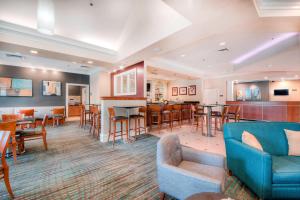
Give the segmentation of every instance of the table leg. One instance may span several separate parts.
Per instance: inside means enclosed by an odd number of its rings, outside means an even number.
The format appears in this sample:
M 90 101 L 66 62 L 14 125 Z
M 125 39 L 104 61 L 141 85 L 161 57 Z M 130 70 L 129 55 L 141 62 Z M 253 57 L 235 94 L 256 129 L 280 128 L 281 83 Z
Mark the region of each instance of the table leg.
M 212 108 L 211 107 L 207 107 L 207 136 L 212 137 L 214 136 L 211 134 L 211 114 Z

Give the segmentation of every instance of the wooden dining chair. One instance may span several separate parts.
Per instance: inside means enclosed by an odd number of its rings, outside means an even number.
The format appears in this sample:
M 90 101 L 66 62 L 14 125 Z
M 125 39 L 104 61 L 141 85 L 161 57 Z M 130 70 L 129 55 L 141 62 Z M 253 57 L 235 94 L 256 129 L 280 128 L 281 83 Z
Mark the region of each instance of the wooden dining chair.
M 53 128 L 55 125 L 55 123 L 58 127 L 59 125 L 61 124 L 59 123 L 64 124 L 65 120 L 65 108 L 53 108 L 52 112 Z
M 8 145 L 8 147 L 12 149 L 13 159 L 14 157 L 14 161 L 16 164 L 17 158 L 17 146 L 18 142 L 16 136 L 16 120 L 3 121 L 8 119 L 6 118 L 3 119 L 3 117 L 2 115 L 3 122 L 0 123 L 0 131 L 10 131 L 11 140 Z
M 19 110 L 19 114 L 23 115 L 23 118 L 29 118 L 34 119 L 34 111 L 35 113 L 34 109 L 22 109 L 24 110 Z
M 44 147 L 46 151 L 48 149 L 47 144 L 47 135 L 46 126 L 48 118 L 47 114 L 45 114 L 43 118 L 42 124 L 41 125 L 36 127 L 37 128 L 26 129 L 19 132 L 20 134 L 21 143 L 24 144 L 24 142 L 31 140 L 33 140 L 42 139 L 43 141 Z
M 128 119 L 126 116 L 116 116 L 115 111 L 113 107 L 109 107 L 108 109 L 109 115 L 109 128 L 108 143 L 109 141 L 111 136 L 113 136 L 113 148 L 114 146 L 116 137 L 122 136 L 121 137 L 123 140 L 123 123 L 125 123 L 126 127 L 126 135 L 127 141 L 129 138 L 128 128 L 129 124 Z M 120 131 L 117 131 L 117 123 L 120 123 Z M 113 130 L 111 130 L 111 125 L 113 125 Z M 117 133 L 120 133 L 118 136 Z
M 239 122 L 240 120 L 240 111 L 241 109 L 240 105 L 233 105 L 235 106 L 231 106 L 229 109 L 228 116 L 227 114 L 228 120 L 230 119 L 234 119 L 235 122 Z
M 5 185 L 8 192 L 11 198 L 15 198 L 14 197 L 10 183 L 9 178 L 9 167 L 6 161 L 6 157 L 5 156 L 6 152 L 9 142 L 11 134 L 11 132 L 9 131 L 0 131 L 0 149 L 1 157 L 0 174 L 0 179 L 4 179 Z

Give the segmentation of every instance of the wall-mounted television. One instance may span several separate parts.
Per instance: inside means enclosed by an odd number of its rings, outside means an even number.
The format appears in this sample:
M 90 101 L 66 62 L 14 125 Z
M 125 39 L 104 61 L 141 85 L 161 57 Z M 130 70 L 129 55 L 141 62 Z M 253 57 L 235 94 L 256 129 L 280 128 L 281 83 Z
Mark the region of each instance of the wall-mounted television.
M 1 77 L 0 78 L 0 96 L 5 97 L 32 97 L 33 94 L 32 89 L 32 80 L 28 79 L 13 78 Z
M 288 96 L 289 94 L 289 90 L 287 89 L 275 89 L 274 92 L 274 96 Z

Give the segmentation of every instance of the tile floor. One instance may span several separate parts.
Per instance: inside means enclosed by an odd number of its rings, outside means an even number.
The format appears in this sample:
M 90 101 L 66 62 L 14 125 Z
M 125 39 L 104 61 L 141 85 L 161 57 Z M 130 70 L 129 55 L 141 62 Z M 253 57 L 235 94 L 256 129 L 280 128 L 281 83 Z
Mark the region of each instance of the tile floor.
M 181 128 L 178 126 L 173 127 L 172 131 L 166 126 L 159 131 L 155 128 L 151 131 L 148 132 L 151 134 L 160 137 L 166 134 L 172 134 L 170 133 L 177 134 L 179 137 L 182 145 L 188 146 L 196 149 L 214 153 L 217 153 L 226 156 L 225 147 L 223 136 L 223 133 L 220 131 L 216 131 L 216 133 L 215 137 L 211 137 L 203 136 L 201 132 L 201 128 L 199 128 L 196 132 L 196 128 L 187 123 L 186 123 L 181 126 Z M 214 132 L 214 127 L 212 132 L 213 134 Z

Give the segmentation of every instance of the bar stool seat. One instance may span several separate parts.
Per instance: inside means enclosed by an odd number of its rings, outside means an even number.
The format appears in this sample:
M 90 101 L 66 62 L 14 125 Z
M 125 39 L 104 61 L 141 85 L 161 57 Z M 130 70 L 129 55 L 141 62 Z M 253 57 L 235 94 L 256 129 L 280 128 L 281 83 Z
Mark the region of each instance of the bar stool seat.
M 129 119 L 125 116 L 115 116 L 110 119 L 117 121 L 120 120 L 125 120 Z

